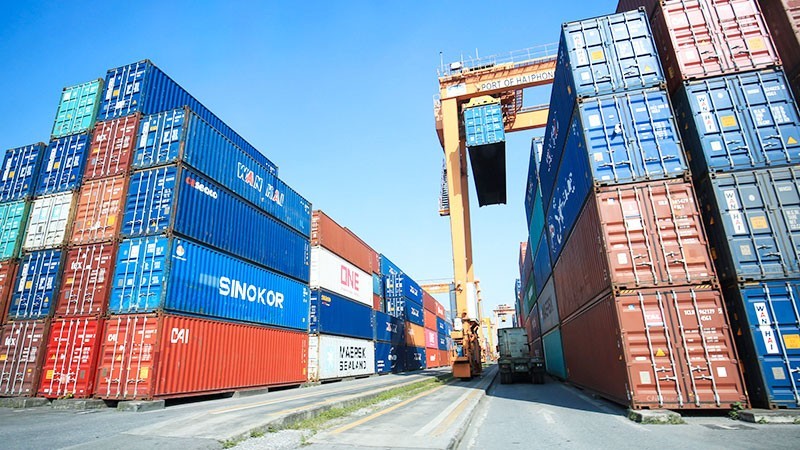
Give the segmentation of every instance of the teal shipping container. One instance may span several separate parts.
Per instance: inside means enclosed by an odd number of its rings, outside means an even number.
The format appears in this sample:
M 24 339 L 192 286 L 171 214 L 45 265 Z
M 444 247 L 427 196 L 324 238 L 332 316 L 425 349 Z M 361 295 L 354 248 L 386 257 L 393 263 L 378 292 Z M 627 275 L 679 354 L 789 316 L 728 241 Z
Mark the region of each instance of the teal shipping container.
M 53 139 L 90 130 L 94 125 L 99 107 L 104 79 L 98 79 L 63 89 L 52 133 Z
M 542 340 L 543 342 L 545 357 L 546 370 L 549 374 L 562 379 L 566 379 L 567 377 L 564 355 L 563 354 L 561 332 L 560 327 L 558 327 L 549 333 L 544 335 Z
M 30 203 L 25 201 L 18 201 L 16 202 L 4 203 L 0 204 L 0 260 L 6 260 L 18 257 L 29 213 Z

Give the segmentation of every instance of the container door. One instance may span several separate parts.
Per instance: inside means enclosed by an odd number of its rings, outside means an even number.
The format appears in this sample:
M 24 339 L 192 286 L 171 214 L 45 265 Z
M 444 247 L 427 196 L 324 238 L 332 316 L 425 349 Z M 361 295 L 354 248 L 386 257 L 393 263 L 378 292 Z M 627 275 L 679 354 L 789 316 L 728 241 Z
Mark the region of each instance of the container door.
M 45 321 L 20 321 L 7 323 L 0 331 L 0 396 L 23 396 L 27 397 L 35 395 L 41 370 L 41 356 L 44 351 L 47 337 L 48 325 Z
M 112 285 L 112 278 L 117 246 L 115 243 L 75 247 L 70 249 L 65 260 L 57 312 L 61 316 L 97 316 L 105 313 Z
M 800 169 L 796 167 L 778 169 L 765 171 L 762 176 L 762 185 L 770 187 L 772 210 L 776 216 L 776 221 L 781 232 L 779 233 L 781 249 L 784 259 L 785 268 L 788 274 L 800 274 Z
M 28 217 L 28 210 L 30 204 L 24 201 L 0 204 L 0 260 L 12 259 L 17 257 Z
M 9 310 L 8 317 L 16 319 L 35 319 L 49 316 L 59 285 L 60 266 L 62 259 L 62 250 L 45 250 L 30 253 L 25 255 L 20 264 L 19 274 L 17 278 Z
M 93 81 L 66 88 L 63 90 L 54 125 L 52 132 L 52 137 L 59 137 L 82 132 L 90 129 L 94 124 L 96 115 L 99 105 L 100 95 L 102 91 L 103 79 L 93 80 Z
M 89 139 L 89 134 L 79 134 L 65 137 L 51 141 L 41 168 L 35 194 L 39 196 L 72 190 L 78 188 L 82 180 L 86 158 L 88 153 Z
M 129 115 L 141 109 L 144 99 L 142 95 L 147 86 L 147 77 L 151 64 L 147 61 L 142 61 L 114 69 L 107 72 L 105 83 L 105 90 L 97 119 L 106 120 Z
M 37 181 L 40 168 L 40 161 L 45 152 L 46 148 L 45 144 L 40 143 L 8 150 L 5 155 L 0 174 L 0 202 L 5 202 L 29 198 L 33 193 L 34 188 Z
M 150 312 L 160 308 L 167 283 L 167 279 L 171 240 L 162 236 L 149 237 L 126 240 L 119 244 L 114 273 L 114 281 L 108 308 L 110 313 L 124 314 Z
M 173 204 L 176 194 L 178 171 L 177 166 L 166 166 L 159 168 L 137 172 L 131 176 L 125 208 L 121 233 L 124 237 L 129 237 L 158 234 L 165 232 L 172 223 L 173 209 Z
M 123 176 L 111 178 L 104 178 L 85 183 L 81 189 L 77 204 L 75 217 L 72 226 L 72 232 L 71 243 L 77 245 L 98 242 L 109 242 L 117 238 L 121 220 L 121 215 L 125 202 L 125 196 L 127 188 L 127 178 Z
M 103 320 L 94 318 L 81 318 L 79 319 L 65 319 L 54 321 L 51 327 L 39 390 L 39 394 L 48 398 L 57 398 L 66 397 L 85 398 L 93 395 L 98 353 L 102 336 L 97 335 L 102 332 Z
M 58 247 L 64 244 L 76 195 L 70 192 L 46 197 L 35 200 L 32 205 L 23 247 L 24 250 L 33 250 Z
M 89 180 L 126 174 L 129 168 L 137 137 L 140 114 L 135 114 L 110 121 L 101 122 L 97 124 L 92 134 L 92 142 L 90 154 L 88 158 L 84 179 Z
M 107 320 L 103 338 L 103 347 L 100 355 L 96 395 L 104 399 L 127 400 L 152 398 L 153 386 L 153 379 L 159 340 L 158 319 L 154 316 L 128 315 L 130 316 L 114 316 Z
M 188 127 L 186 110 L 182 108 L 144 117 L 141 122 L 137 147 L 134 155 L 132 164 L 134 168 L 146 168 L 177 161 L 181 155 L 182 147 Z
M 758 7 L 757 2 L 753 0 L 706 1 L 703 6 L 713 15 L 707 23 L 713 27 L 712 34 L 718 41 L 722 51 L 715 53 L 718 57 L 722 57 L 728 70 L 745 70 L 779 64 L 779 59 L 773 43 Z

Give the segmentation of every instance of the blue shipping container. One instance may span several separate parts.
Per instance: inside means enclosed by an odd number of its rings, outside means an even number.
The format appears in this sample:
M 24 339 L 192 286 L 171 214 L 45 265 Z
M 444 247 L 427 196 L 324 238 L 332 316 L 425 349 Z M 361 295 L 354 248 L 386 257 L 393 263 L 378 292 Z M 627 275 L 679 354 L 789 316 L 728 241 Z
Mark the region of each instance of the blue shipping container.
M 500 103 L 486 104 L 465 109 L 463 113 L 467 147 L 474 147 L 484 145 L 492 144 L 505 141 L 504 124 L 502 109 Z
M 739 346 L 740 356 L 747 368 L 748 393 L 754 405 L 765 408 L 776 408 L 781 407 L 796 408 L 800 407 L 800 372 L 796 368 L 800 366 L 800 280 L 785 280 L 741 285 L 737 285 L 726 292 L 726 299 L 730 302 L 735 302 L 733 310 L 737 313 L 737 317 L 746 318 L 746 322 L 739 325 L 743 335 Z
M 42 158 L 46 151 L 47 145 L 41 142 L 7 150 L 4 156 L 3 164 L 0 175 L 0 202 L 7 202 L 32 198 L 35 189 Z
M 98 115 L 98 120 L 109 120 L 139 112 L 145 116 L 185 106 L 189 107 L 207 122 L 260 163 L 270 168 L 277 175 L 278 168 L 260 152 L 151 62 L 144 60 L 107 71 L 105 82 L 105 91 Z
M 708 173 L 737 171 L 800 164 L 800 121 L 796 105 L 783 72 L 778 69 L 709 78 L 685 83 L 673 99 L 680 127 L 683 131 L 687 149 L 692 155 L 691 162 L 693 175 L 700 177 Z
M 540 152 L 543 140 L 542 138 L 533 138 L 531 144 L 531 148 L 529 160 L 529 165 L 527 177 L 525 197 L 524 203 L 529 228 L 531 225 L 531 220 L 534 208 L 534 200 L 537 196 L 541 197 L 541 193 L 539 191 L 539 186 L 538 167 L 540 159 Z
M 60 284 L 60 267 L 62 256 L 62 250 L 44 250 L 24 254 L 21 259 L 14 290 L 12 296 L 7 318 L 16 320 L 45 318 L 50 316 L 54 302 L 57 298 Z
M 108 311 L 113 314 L 137 314 L 161 310 L 222 319 L 271 325 L 304 330 L 308 329 L 309 288 L 302 283 L 185 239 L 153 236 L 126 240 L 119 244 Z
M 30 203 L 23 201 L 0 203 L 0 260 L 14 259 L 18 257 L 26 227 L 27 220 L 29 215 Z
M 725 282 L 740 282 L 800 277 L 800 175 L 800 166 L 721 174 L 703 182 L 698 192 L 700 203 L 709 210 L 704 216 L 710 241 L 715 251 L 718 274 Z
M 534 298 L 530 305 L 532 307 L 543 289 L 545 284 L 552 273 L 552 267 L 551 254 L 546 233 L 542 233 L 537 244 L 536 252 L 534 253 L 533 268 Z
M 103 79 L 99 79 L 69 87 L 63 88 L 51 137 L 56 138 L 84 132 L 90 130 L 94 125 L 102 93 Z
M 437 326 L 437 332 L 440 334 L 445 334 L 447 333 L 447 329 L 446 322 L 445 320 L 439 317 L 436 318 Z
M 439 333 L 438 336 L 438 349 L 444 351 L 448 350 L 447 343 L 447 337 L 445 334 Z
M 311 207 L 310 203 L 273 174 L 268 167 L 258 162 L 188 108 L 181 108 L 144 117 L 141 121 L 137 146 L 133 156 L 132 168 L 136 169 L 147 168 L 178 162 L 184 162 L 306 236 L 310 236 L 311 218 Z
M 359 302 L 350 300 L 325 290 L 315 289 L 311 291 L 311 300 L 309 314 L 309 332 L 315 334 L 319 333 L 366 339 L 373 339 L 375 332 L 375 321 L 372 308 Z
M 417 303 L 422 304 L 423 300 L 423 296 L 421 287 L 404 273 L 399 274 L 401 275 L 389 275 L 384 278 L 385 295 L 387 299 L 390 298 L 405 298 Z
M 404 371 L 413 371 L 426 369 L 427 358 L 425 347 L 404 347 L 405 363 Z
M 404 319 L 409 322 L 424 327 L 424 313 L 423 306 L 415 303 L 411 301 L 405 301 L 402 306 L 403 314 Z
M 375 342 L 375 372 L 379 374 L 388 373 L 395 373 L 403 371 L 402 358 L 399 357 L 403 348 L 395 344 L 384 342 Z
M 372 273 L 373 283 L 373 294 L 383 297 L 384 296 L 383 291 L 383 287 L 382 278 L 380 275 Z
M 387 342 L 398 345 L 402 345 L 405 340 L 405 324 L 404 320 L 379 311 L 375 311 L 375 332 L 374 339 L 378 342 Z
M 310 247 L 308 238 L 293 230 L 230 192 L 194 170 L 182 165 L 170 165 L 132 173 L 131 177 L 121 232 L 123 237 L 135 237 L 173 232 L 200 242 L 306 282 L 309 278 Z
M 567 378 L 565 359 L 564 360 L 560 327 L 556 327 L 558 328 L 543 336 L 542 340 L 544 351 L 546 371 L 550 374 L 563 380 Z
M 35 195 L 39 196 L 73 190 L 77 190 L 80 186 L 82 181 L 85 163 L 89 152 L 88 148 L 90 144 L 89 134 L 77 134 L 56 139 L 51 141 L 42 160 L 38 176 L 38 180 L 35 190 Z
M 384 255 L 380 253 L 380 265 L 381 275 L 385 277 L 391 275 L 399 275 L 403 273 L 401 269 L 391 261 Z

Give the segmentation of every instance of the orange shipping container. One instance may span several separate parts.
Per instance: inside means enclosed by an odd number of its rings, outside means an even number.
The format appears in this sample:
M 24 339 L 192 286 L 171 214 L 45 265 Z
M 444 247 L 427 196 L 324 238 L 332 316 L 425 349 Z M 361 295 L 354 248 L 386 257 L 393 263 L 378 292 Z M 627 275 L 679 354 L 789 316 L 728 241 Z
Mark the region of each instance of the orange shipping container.
M 440 367 L 444 365 L 442 362 L 441 355 L 439 350 L 431 349 L 426 349 L 426 353 L 427 363 L 426 368 L 430 369 L 431 368 L 436 368 Z
M 70 248 L 67 254 L 62 277 L 62 282 L 55 314 L 60 317 L 71 316 L 96 316 L 105 314 L 112 285 L 113 267 L 118 246 L 117 242 L 94 244 Z
M 0 329 L 0 396 L 22 397 L 30 397 L 36 394 L 43 361 L 49 324 L 48 320 L 22 320 L 8 323 Z
M 130 166 L 137 139 L 140 117 L 140 113 L 135 114 L 108 121 L 98 122 L 94 129 L 92 142 L 84 176 L 84 181 L 126 174 Z
M 439 354 L 439 359 L 441 367 L 442 366 L 448 366 L 451 364 L 450 359 L 450 352 L 447 350 L 437 350 Z
M 426 345 L 426 339 L 424 327 L 405 321 L 406 344 L 409 346 L 416 347 L 420 347 L 424 348 Z
M 84 398 L 89 397 L 93 394 L 96 375 L 98 351 L 101 345 L 99 333 L 102 333 L 103 319 L 93 318 L 71 318 L 54 320 L 51 324 L 45 359 L 43 364 L 41 380 L 39 388 L 39 395 L 48 398 L 58 398 L 65 397 Z
M 424 310 L 424 327 L 431 330 L 437 330 L 437 318 L 435 314 L 428 310 Z
M 16 275 L 17 263 L 14 261 L 9 260 L 7 261 L 0 262 L 0 324 L 4 323 L 8 308 L 8 301 Z
M 373 294 L 373 309 L 377 311 L 383 311 L 383 305 L 382 298 L 377 294 Z
M 125 175 L 111 178 L 103 178 L 85 183 L 81 189 L 72 230 L 71 243 L 77 245 L 99 242 L 106 242 L 114 240 L 119 233 L 125 201 L 128 183 L 128 179 Z
M 149 315 L 110 316 L 106 323 L 99 365 L 96 396 L 104 399 L 125 400 L 181 397 L 261 387 L 300 384 L 307 380 L 308 334 L 301 332 L 245 324 L 171 315 Z
M 312 213 L 311 240 L 311 246 L 320 245 L 364 271 L 368 273 L 380 273 L 380 265 L 377 253 L 347 228 L 342 227 L 321 211 L 317 210 Z

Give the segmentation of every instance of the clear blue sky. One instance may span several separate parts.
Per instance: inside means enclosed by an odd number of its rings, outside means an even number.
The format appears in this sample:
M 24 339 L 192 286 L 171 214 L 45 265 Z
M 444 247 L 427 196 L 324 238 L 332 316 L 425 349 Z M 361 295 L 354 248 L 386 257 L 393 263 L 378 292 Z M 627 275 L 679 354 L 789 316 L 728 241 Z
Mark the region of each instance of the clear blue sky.
M 612 13 L 615 1 L 536 2 L 532 1 L 477 2 L 473 1 L 218 2 L 150 1 L 129 2 L 33 1 L 3 2 L 0 11 L 4 19 L 0 32 L 0 90 L 0 140 L 4 149 L 48 139 L 62 87 L 104 76 L 107 69 L 146 58 L 151 60 L 280 166 L 281 178 L 341 224 L 349 227 L 417 280 L 452 277 L 452 257 L 448 219 L 437 216 L 442 154 L 433 123 L 432 98 L 437 92 L 437 71 L 442 51 L 445 63 L 476 52 L 483 56 L 557 42 L 561 22 Z M 508 205 L 479 208 L 471 190 L 475 272 L 483 287 L 486 314 L 499 303 L 513 304 L 513 284 L 518 275 L 517 261 L 519 242 L 527 237 L 523 200 L 530 139 L 536 131 L 509 136 L 507 145 Z M 529 103 L 547 102 L 549 91 L 531 93 Z

